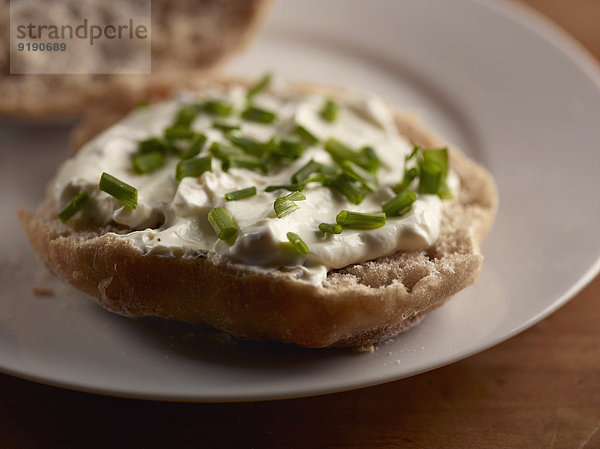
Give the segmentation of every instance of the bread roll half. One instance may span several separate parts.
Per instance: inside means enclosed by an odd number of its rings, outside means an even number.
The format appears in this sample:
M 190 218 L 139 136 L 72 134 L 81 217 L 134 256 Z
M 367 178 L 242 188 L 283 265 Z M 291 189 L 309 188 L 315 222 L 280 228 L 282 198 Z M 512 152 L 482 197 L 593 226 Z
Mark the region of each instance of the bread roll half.
M 442 304 L 454 294 L 475 281 L 481 269 L 483 260 L 479 246 L 492 226 L 497 204 L 497 193 L 493 178 L 482 166 L 466 158 L 459 150 L 450 148 L 450 165 L 460 180 L 460 191 L 455 200 L 444 202 L 441 235 L 431 247 L 418 251 L 400 251 L 390 255 L 329 271 L 323 285 L 314 285 L 297 280 L 289 273 L 234 263 L 214 253 L 193 251 L 171 256 L 143 254 L 125 241 L 105 235 L 110 226 L 99 229 L 58 221 L 57 214 L 61 207 L 49 196 L 33 215 L 19 211 L 23 226 L 36 253 L 56 274 L 70 284 L 94 297 L 104 309 L 130 317 L 152 316 L 208 324 L 242 338 L 274 340 L 314 348 L 333 346 L 363 346 L 387 339 L 417 324 L 423 316 Z M 410 115 L 397 113 L 395 119 L 399 132 L 415 145 L 434 147 L 445 144 Z M 296 85 L 289 88 L 308 93 L 320 91 L 333 98 L 345 95 L 343 91 L 319 86 Z M 205 82 L 197 90 L 227 85 L 238 81 Z

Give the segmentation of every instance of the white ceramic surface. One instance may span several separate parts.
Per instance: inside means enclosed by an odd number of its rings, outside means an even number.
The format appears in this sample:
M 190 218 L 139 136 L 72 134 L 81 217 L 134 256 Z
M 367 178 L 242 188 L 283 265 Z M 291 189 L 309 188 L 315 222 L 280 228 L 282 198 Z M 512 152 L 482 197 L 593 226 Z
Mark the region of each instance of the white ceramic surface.
M 369 353 L 302 350 L 284 345 L 235 342 L 218 333 L 188 325 L 150 320 L 130 320 L 104 312 L 85 296 L 44 276 L 43 266 L 36 260 L 17 222 L 14 212 L 18 204 L 31 208 L 42 198 L 44 187 L 60 160 L 68 156 L 67 142 L 68 124 L 47 124 L 5 120 L 0 125 L 0 190 L 3 194 L 0 218 L 0 371 L 63 387 L 116 395 L 174 400 L 224 401 L 284 398 L 345 390 L 406 377 L 461 359 L 507 339 L 555 310 L 593 278 L 599 267 L 600 191 L 600 125 L 600 70 L 570 38 L 519 7 L 499 1 L 451 0 L 380 0 L 368 3 L 360 0 L 280 0 L 267 28 L 252 49 L 228 65 L 230 72 L 256 76 L 268 68 L 289 79 L 319 81 L 378 92 L 401 107 L 420 111 L 424 120 L 489 168 L 498 181 L 502 204 L 492 233 L 484 245 L 485 268 L 479 281 L 429 316 L 420 326 Z M 54 288 L 54 296 L 32 296 L 31 286 Z

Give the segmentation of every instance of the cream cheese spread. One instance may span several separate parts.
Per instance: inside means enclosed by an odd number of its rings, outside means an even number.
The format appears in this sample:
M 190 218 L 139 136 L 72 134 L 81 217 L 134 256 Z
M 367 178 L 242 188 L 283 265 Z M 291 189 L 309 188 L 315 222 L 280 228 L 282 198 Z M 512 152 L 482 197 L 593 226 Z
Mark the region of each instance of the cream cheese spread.
M 311 160 L 330 165 L 336 165 L 321 144 L 309 145 L 300 157 L 265 174 L 242 168 L 223 170 L 219 159 L 213 158 L 212 169 L 197 177 L 186 177 L 178 183 L 174 177 L 178 157 L 167 158 L 165 165 L 150 174 L 137 175 L 131 168 L 131 158 L 140 140 L 162 135 L 165 128 L 171 125 L 178 110 L 192 98 L 183 96 L 170 101 L 138 109 L 91 141 L 62 166 L 53 184 L 54 199 L 60 204 L 66 203 L 80 190 L 88 191 L 91 207 L 85 209 L 98 224 L 118 223 L 128 230 L 124 233 L 109 233 L 114 237 L 125 240 L 143 252 L 170 255 L 187 254 L 190 250 L 214 252 L 236 263 L 276 270 L 291 271 L 301 280 L 320 286 L 325 280 L 329 270 L 363 262 L 401 250 L 423 249 L 432 245 L 439 236 L 443 201 L 436 195 L 420 194 L 409 212 L 399 217 L 388 217 L 384 226 L 369 230 L 344 229 L 341 234 L 324 234 L 317 232 L 319 223 L 335 223 L 337 214 L 343 209 L 360 212 L 381 212 L 381 204 L 396 196 L 391 187 L 402 179 L 405 155 L 411 154 L 412 146 L 396 129 L 393 111 L 378 97 L 356 95 L 337 100 L 339 111 L 337 119 L 331 123 L 323 119 L 320 114 L 325 98 L 319 95 L 298 95 L 278 85 L 256 95 L 253 102 L 256 106 L 277 112 L 277 119 L 270 125 L 229 118 L 224 120 L 240 123 L 242 135 L 264 142 L 276 135 L 289 133 L 297 125 L 303 126 L 321 141 L 334 137 L 357 148 L 368 145 L 373 148 L 381 162 L 377 175 L 379 187 L 358 205 L 352 204 L 341 194 L 319 183 L 309 183 L 303 190 L 306 200 L 297 202 L 299 209 L 281 218 L 277 218 L 273 206 L 275 199 L 290 192 L 283 190 L 265 192 L 266 186 L 289 184 L 292 175 Z M 135 209 L 126 208 L 117 200 L 99 189 L 98 184 L 102 172 L 107 172 L 138 189 L 138 203 Z M 238 235 L 234 242 L 219 240 L 207 219 L 207 213 L 217 206 L 225 208 L 238 224 Z M 208 137 L 200 156 L 206 156 L 211 142 L 227 142 L 223 131 L 212 127 L 215 117 L 199 113 L 190 127 Z M 217 98 L 231 103 L 238 112 L 246 106 L 246 87 L 234 86 L 221 91 L 207 91 L 203 98 Z M 288 231 L 298 234 L 310 249 L 306 256 L 283 248 Z M 238 201 L 224 201 L 225 193 L 252 186 L 257 188 L 257 195 Z M 458 192 L 458 179 L 450 170 L 447 181 L 451 191 Z

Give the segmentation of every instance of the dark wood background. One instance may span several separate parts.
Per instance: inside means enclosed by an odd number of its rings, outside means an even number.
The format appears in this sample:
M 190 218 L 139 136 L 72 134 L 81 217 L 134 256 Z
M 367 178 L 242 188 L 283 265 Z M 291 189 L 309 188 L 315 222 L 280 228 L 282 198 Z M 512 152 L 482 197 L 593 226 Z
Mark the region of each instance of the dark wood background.
M 538 325 L 502 344 L 468 359 L 422 375 L 376 387 L 320 397 L 282 401 L 235 404 L 185 404 L 150 402 L 97 396 L 40 385 L 0 374 L 0 449 L 117 447 L 142 448 L 152 447 L 337 448 L 600 448 L 600 276 L 588 287 L 568 304 Z M 600 0 L 525 0 L 567 30 L 600 60 Z

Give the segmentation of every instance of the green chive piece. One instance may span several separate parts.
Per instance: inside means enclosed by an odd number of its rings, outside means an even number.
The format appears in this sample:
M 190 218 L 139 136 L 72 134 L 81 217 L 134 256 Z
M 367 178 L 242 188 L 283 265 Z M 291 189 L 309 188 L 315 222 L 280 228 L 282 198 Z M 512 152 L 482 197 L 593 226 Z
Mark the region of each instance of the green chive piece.
M 205 100 L 202 104 L 198 105 L 199 110 L 208 114 L 218 116 L 225 117 L 231 115 L 233 111 L 233 105 L 223 101 L 217 100 Z
M 177 164 L 176 169 L 176 175 L 175 177 L 177 182 L 181 182 L 185 177 L 198 177 L 202 174 L 207 171 L 211 171 L 212 160 L 210 156 L 204 156 L 206 157 L 199 158 L 182 160 Z
M 175 127 L 189 128 L 195 119 L 197 114 L 196 110 L 193 106 L 188 104 L 181 107 L 177 113 L 173 125 Z
M 438 188 L 437 194 L 442 200 L 451 199 L 453 198 L 453 195 L 446 181 L 446 179 L 442 179 Z
M 336 222 L 344 227 L 354 229 L 365 230 L 374 229 L 384 226 L 386 221 L 386 215 L 384 212 L 370 213 L 365 213 L 342 210 L 336 217 Z
M 216 129 L 218 129 L 225 132 L 229 132 L 231 131 L 238 130 L 241 128 L 239 124 L 231 124 L 223 122 L 217 121 L 212 123 L 212 127 Z
M 420 150 L 421 149 L 420 146 L 416 145 L 413 148 L 413 149 L 409 155 L 405 156 L 405 164 L 412 159 L 416 157 L 416 156 Z
M 254 106 L 250 106 L 242 112 L 242 118 L 249 121 L 265 124 L 269 124 L 273 122 L 276 118 L 276 113 L 262 109 Z
M 266 73 L 250 88 L 247 94 L 247 99 L 250 100 L 256 95 L 264 90 L 268 88 L 272 81 L 272 77 L 271 73 Z
M 304 189 L 306 185 L 307 184 L 301 183 L 294 183 L 296 184 L 280 185 L 272 185 L 268 186 L 265 188 L 265 192 L 272 192 L 277 190 L 300 191 Z
M 443 169 L 435 160 L 421 160 L 419 166 L 420 170 L 419 183 L 419 193 L 426 194 L 437 194 L 442 177 Z
M 417 195 L 410 190 L 405 190 L 396 196 L 382 205 L 382 210 L 388 217 L 393 216 L 398 216 L 403 214 L 407 212 L 411 209 L 412 205 L 417 199 Z
M 327 99 L 320 113 L 323 118 L 330 123 L 335 121 L 338 115 L 338 106 L 332 99 Z
M 81 191 L 71 199 L 71 200 L 58 214 L 59 219 L 64 223 L 65 223 L 71 218 L 80 210 L 84 207 L 90 197 L 86 191 Z
M 143 174 L 150 173 L 163 166 L 165 162 L 165 156 L 161 152 L 157 151 L 142 153 L 138 153 L 132 156 L 132 163 L 134 170 L 137 174 Z
M 441 149 L 428 149 L 422 151 L 423 160 L 427 160 L 434 161 L 439 164 L 442 169 L 442 176 L 446 177 L 448 170 L 449 161 L 448 150 L 446 147 Z
M 369 146 L 365 146 L 358 151 L 362 160 L 361 166 L 373 173 L 377 171 L 381 164 L 381 162 L 378 157 L 374 149 Z
M 306 199 L 305 195 L 298 191 L 294 191 L 287 195 L 282 197 L 277 198 L 274 203 L 274 208 L 277 218 L 281 218 L 300 208 L 295 203 L 295 201 L 301 201 Z
M 250 187 L 226 193 L 224 198 L 228 201 L 235 201 L 251 197 L 257 195 L 257 190 L 255 186 Z
M 150 104 L 149 100 L 145 99 L 144 99 L 142 100 L 141 100 L 137 103 L 136 108 L 142 109 L 147 108 Z
M 343 172 L 347 177 L 359 183 L 366 189 L 371 192 L 374 192 L 378 186 L 378 182 L 376 176 L 372 173 L 366 170 L 360 166 L 348 160 L 345 160 L 340 164 Z
M 206 142 L 208 138 L 204 134 L 196 133 L 190 144 L 188 148 L 183 151 L 180 157 L 183 160 L 190 159 L 194 157 L 200 153 Z
M 304 194 L 298 191 L 294 191 L 282 198 L 285 198 L 291 201 L 299 201 L 306 200 L 306 198 Z
M 289 158 L 296 159 L 301 156 L 306 147 L 306 146 L 300 139 L 295 136 L 277 136 L 272 139 L 272 149 L 271 153 L 280 156 Z
M 232 167 L 239 167 L 254 170 L 259 169 L 264 171 L 264 163 L 258 157 L 245 153 L 241 148 L 217 142 L 213 142 L 208 151 L 215 157 L 222 160 L 222 170 L 227 171 Z
M 357 155 L 349 146 L 335 138 L 330 138 L 325 141 L 325 149 L 331 156 L 338 163 L 344 160 L 355 160 Z
M 321 233 L 340 234 L 342 231 L 342 227 L 340 224 L 336 224 L 320 223 L 318 227 L 318 228 Z
M 366 191 L 359 186 L 357 186 L 354 182 L 343 175 L 340 175 L 328 182 L 328 185 L 336 190 L 348 199 L 348 201 L 352 203 L 357 205 L 361 203 L 364 199 L 367 193 Z
M 422 151 L 422 159 L 419 163 L 419 169 L 420 173 L 419 180 L 419 193 L 432 194 L 436 194 L 442 199 L 448 199 L 452 198 L 452 194 L 446 182 L 446 178 L 448 171 L 449 162 L 448 149 L 444 148 L 441 149 L 430 149 Z
M 309 251 L 309 249 L 305 242 L 295 233 L 289 231 L 286 235 L 293 248 L 300 254 L 302 255 L 306 255 Z
M 194 137 L 195 133 L 192 129 L 188 127 L 176 126 L 172 126 L 164 129 L 164 137 L 169 140 L 189 140 Z
M 304 182 L 314 173 L 319 173 L 329 175 L 335 175 L 338 171 L 333 167 L 317 162 L 311 159 L 310 161 L 297 171 L 293 174 L 291 179 L 293 183 L 300 183 Z
M 146 153 L 159 152 L 163 154 L 163 155 L 167 153 L 169 149 L 168 143 L 164 139 L 154 137 L 144 140 L 138 142 L 138 153 Z
M 217 235 L 222 240 L 228 240 L 235 237 L 238 231 L 237 225 L 232 216 L 222 207 L 214 207 L 208 214 L 208 221 Z
M 312 159 L 292 175 L 291 180 L 294 183 L 301 183 L 306 179 L 313 173 L 318 172 L 318 164 Z
M 276 213 L 276 218 L 282 218 L 288 215 L 298 209 L 300 207 L 292 201 L 285 200 L 281 197 L 276 199 L 274 205 L 274 209 Z
M 132 209 L 135 209 L 137 205 L 137 198 L 138 194 L 137 189 L 109 174 L 103 171 L 99 184 L 100 190 L 104 191 L 118 200 L 124 205 Z
M 414 167 L 407 170 L 405 169 L 403 180 L 400 183 L 393 187 L 393 191 L 398 194 L 409 187 L 412 182 L 419 174 L 419 169 Z
M 307 143 L 311 145 L 313 145 L 319 142 L 318 138 L 313 134 L 306 128 L 298 124 L 295 128 L 295 132 Z
M 255 140 L 248 137 L 239 135 L 239 134 L 230 132 L 225 135 L 226 139 L 230 142 L 235 146 L 240 148 L 249 154 L 256 156 L 262 156 L 264 152 L 264 148 L 261 143 Z
M 359 152 L 355 151 L 346 144 L 335 138 L 328 138 L 325 143 L 325 149 L 338 164 L 341 164 L 343 161 L 348 160 L 372 172 L 376 171 L 380 164 L 380 162 L 374 151 L 371 147 L 364 147 Z

